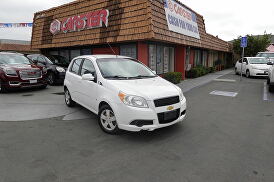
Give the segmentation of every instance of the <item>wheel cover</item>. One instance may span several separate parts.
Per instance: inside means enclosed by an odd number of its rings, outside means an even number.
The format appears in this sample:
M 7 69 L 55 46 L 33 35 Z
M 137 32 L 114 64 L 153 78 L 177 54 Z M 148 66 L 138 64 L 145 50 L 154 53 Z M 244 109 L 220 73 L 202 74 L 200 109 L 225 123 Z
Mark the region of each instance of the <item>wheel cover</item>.
M 65 100 L 66 104 L 70 105 L 68 104 L 70 104 L 70 97 L 71 99 L 69 91 L 67 89 L 65 92 Z
M 51 84 L 55 83 L 54 82 L 53 78 L 53 74 L 49 74 L 48 78 L 48 82 Z
M 100 116 L 100 121 L 103 127 L 108 131 L 112 131 L 116 128 L 117 124 L 115 116 L 113 112 L 114 111 L 108 110 L 110 109 L 107 109 L 103 110 Z

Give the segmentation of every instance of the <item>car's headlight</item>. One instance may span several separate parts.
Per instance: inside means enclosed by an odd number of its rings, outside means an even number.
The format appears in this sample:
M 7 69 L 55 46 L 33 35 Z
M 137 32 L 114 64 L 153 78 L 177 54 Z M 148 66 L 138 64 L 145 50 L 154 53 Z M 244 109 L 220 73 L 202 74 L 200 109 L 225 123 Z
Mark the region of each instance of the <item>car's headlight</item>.
M 16 70 L 8 68 L 6 69 L 4 69 L 5 74 L 8 76 L 17 76 L 17 74 Z
M 64 68 L 60 67 L 56 67 L 56 70 L 59 72 L 66 72 L 66 70 Z
M 143 108 L 148 108 L 148 106 L 147 101 L 143 98 L 138 96 L 128 95 L 125 94 L 121 92 L 120 91 L 118 95 L 120 99 L 124 104 L 125 104 L 129 106 Z
M 183 93 L 181 89 L 179 89 L 179 93 L 180 101 L 184 100 L 185 98 Z

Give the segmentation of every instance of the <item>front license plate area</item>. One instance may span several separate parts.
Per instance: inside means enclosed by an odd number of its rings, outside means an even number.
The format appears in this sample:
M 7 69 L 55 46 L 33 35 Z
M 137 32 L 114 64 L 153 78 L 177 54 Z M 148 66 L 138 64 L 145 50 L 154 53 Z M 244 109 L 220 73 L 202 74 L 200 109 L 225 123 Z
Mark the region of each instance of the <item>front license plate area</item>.
M 30 84 L 36 84 L 37 82 L 37 80 L 30 80 Z
M 164 120 L 170 120 L 178 118 L 177 117 L 177 110 L 173 110 L 175 111 L 165 112 L 164 115 Z

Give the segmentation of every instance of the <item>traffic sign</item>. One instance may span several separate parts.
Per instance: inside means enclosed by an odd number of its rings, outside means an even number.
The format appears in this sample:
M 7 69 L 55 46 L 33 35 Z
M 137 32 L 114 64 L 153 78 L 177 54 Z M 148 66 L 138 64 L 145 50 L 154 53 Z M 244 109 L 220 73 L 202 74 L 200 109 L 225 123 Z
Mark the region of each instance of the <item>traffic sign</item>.
M 243 48 L 247 47 L 247 41 L 248 43 L 247 38 L 248 37 L 242 37 L 241 42 L 241 47 Z

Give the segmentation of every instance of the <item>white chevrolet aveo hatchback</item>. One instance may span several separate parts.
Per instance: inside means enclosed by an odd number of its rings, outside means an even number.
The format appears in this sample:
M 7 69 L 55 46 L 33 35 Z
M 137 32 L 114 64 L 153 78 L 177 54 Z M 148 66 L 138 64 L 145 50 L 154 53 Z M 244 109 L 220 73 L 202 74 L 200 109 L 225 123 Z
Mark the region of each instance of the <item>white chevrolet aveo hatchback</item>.
M 98 115 L 98 121 L 102 130 L 110 134 L 114 134 L 118 133 L 120 129 L 131 131 L 139 131 L 143 130 L 152 131 L 158 128 L 166 127 L 182 121 L 186 115 L 186 100 L 180 88 L 156 75 L 156 74 L 140 62 L 129 57 L 108 55 L 93 55 L 91 56 L 81 56 L 73 59 L 67 71 L 64 84 L 65 94 L 65 103 L 70 107 L 77 103 L 83 106 L 94 113 Z

